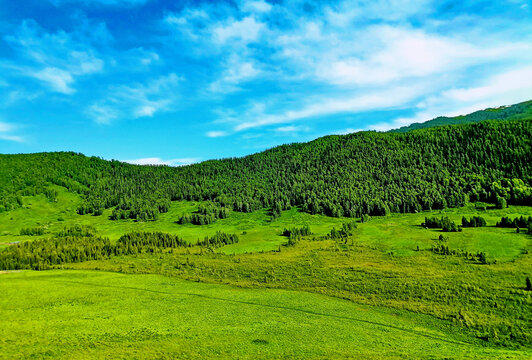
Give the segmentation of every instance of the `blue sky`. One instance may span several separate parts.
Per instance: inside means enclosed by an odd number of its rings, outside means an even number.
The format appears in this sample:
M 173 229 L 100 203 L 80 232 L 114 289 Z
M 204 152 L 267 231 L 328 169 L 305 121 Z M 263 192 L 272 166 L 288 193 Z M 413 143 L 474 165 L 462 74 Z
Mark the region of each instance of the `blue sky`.
M 217 158 L 246 155 L 285 143 L 308 141 L 327 134 L 339 134 L 371 129 L 382 131 L 442 115 L 457 115 L 488 107 L 509 104 L 532 99 L 532 8 L 529 0 L 485 1 L 374 0 L 366 1 L 251 1 L 75 0 L 0 0 L 0 153 L 11 153 L 67 150 L 138 163 L 162 163 L 177 165 Z

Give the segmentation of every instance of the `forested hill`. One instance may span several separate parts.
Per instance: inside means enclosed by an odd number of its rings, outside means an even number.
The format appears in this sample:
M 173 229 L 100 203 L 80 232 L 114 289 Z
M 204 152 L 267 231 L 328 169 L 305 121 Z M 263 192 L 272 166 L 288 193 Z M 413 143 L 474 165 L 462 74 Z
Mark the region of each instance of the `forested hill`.
M 63 186 L 82 195 L 87 201 L 77 210 L 81 214 L 88 213 L 101 214 L 102 209 L 114 207 L 113 218 L 156 219 L 159 213 L 167 210 L 171 200 L 209 200 L 222 207 L 229 207 L 237 211 L 248 212 L 270 207 L 273 215 L 292 206 L 300 206 L 305 211 L 336 216 L 384 215 L 389 212 L 415 212 L 420 210 L 462 206 L 469 201 L 484 201 L 515 204 L 532 204 L 532 120 L 527 120 L 485 121 L 473 124 L 431 128 L 401 133 L 362 132 L 341 136 L 329 136 L 307 143 L 280 146 L 263 152 L 245 157 L 212 161 L 179 168 L 163 166 L 138 166 L 70 153 L 44 153 L 21 155 L 0 155 L 0 211 L 7 211 L 22 204 L 20 196 L 44 193 L 53 201 L 55 194 L 50 184 Z
M 477 111 L 471 114 L 452 117 L 440 117 L 421 123 L 416 123 L 396 129 L 390 130 L 390 132 L 407 132 L 413 130 L 439 126 L 448 125 L 452 125 L 474 123 L 489 120 L 505 120 L 528 119 L 532 119 L 532 100 L 508 106 L 504 106 Z

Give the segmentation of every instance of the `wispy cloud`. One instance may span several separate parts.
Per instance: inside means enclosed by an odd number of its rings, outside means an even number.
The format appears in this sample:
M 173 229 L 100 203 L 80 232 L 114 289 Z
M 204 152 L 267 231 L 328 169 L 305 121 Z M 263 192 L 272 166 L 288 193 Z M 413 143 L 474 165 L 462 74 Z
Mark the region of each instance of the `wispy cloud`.
M 366 129 L 384 131 L 418 122 L 423 122 L 434 118 L 438 116 L 456 116 L 463 115 L 490 107 L 512 104 L 523 101 L 530 100 L 532 93 L 532 83 L 528 80 L 532 78 L 532 68 L 530 65 L 520 68 L 493 75 L 484 80 L 476 86 L 455 88 L 443 91 L 439 94 L 430 97 L 416 105 L 417 113 L 411 117 L 400 117 L 386 123 L 369 124 Z
M 212 138 L 223 137 L 228 135 L 230 134 L 224 131 L 208 131 L 206 134 L 206 136 Z
M 183 166 L 193 164 L 202 160 L 198 158 L 183 158 L 163 160 L 163 159 L 156 157 L 151 157 L 149 158 L 143 158 L 132 160 L 122 160 L 125 162 L 137 165 L 156 165 L 179 166 Z
M 22 136 L 13 134 L 13 133 L 17 128 L 17 126 L 13 124 L 5 122 L 0 121 L 0 140 L 12 141 L 17 142 L 24 142 L 25 140 Z
M 99 101 L 91 105 L 86 111 L 87 115 L 100 124 L 110 124 L 114 119 L 131 118 L 135 119 L 143 117 L 151 117 L 158 112 L 167 111 L 173 107 L 179 97 L 179 85 L 182 79 L 174 73 L 169 74 L 155 79 L 152 79 L 143 84 L 111 86 L 106 93 L 106 98 Z
M 341 85 L 369 85 L 388 84 L 406 79 L 424 78 L 434 75 L 448 73 L 487 63 L 505 60 L 511 60 L 516 52 L 527 51 L 532 51 L 532 45 L 526 43 L 504 44 L 479 46 L 468 42 L 439 35 L 428 34 L 421 30 L 393 27 L 387 25 L 368 29 L 363 36 L 379 46 L 374 52 L 367 54 L 359 54 L 355 53 L 331 59 L 326 58 L 318 62 L 316 75 L 326 82 Z
M 227 63 L 221 76 L 208 86 L 210 91 L 216 93 L 227 93 L 240 90 L 239 84 L 257 78 L 261 73 L 254 63 L 248 60 L 243 60 L 235 56 L 233 56 Z
M 272 5 L 265 1 L 261 0 L 257 1 L 245 1 L 243 2 L 241 7 L 243 12 L 256 13 L 267 13 L 271 11 L 272 9 Z
M 285 126 L 279 127 L 274 129 L 275 132 L 280 133 L 297 133 L 309 131 L 309 127 L 305 126 L 295 126 L 291 125 L 289 126 Z
M 4 37 L 5 41 L 17 52 L 22 59 L 26 60 L 26 64 L 22 66 L 14 63 L 5 63 L 3 67 L 17 71 L 20 75 L 36 79 L 49 86 L 51 90 L 64 94 L 71 94 L 76 91 L 72 86 L 78 77 L 100 72 L 104 66 L 104 62 L 98 56 L 86 38 L 87 34 L 77 33 L 69 33 L 62 31 L 51 33 L 45 31 L 34 20 L 27 20 L 22 23 L 15 34 Z
M 508 38 L 500 35 L 491 28 L 472 27 L 449 28 L 454 18 L 433 20 L 419 23 L 419 17 L 429 17 L 438 5 L 429 1 L 383 0 L 379 1 L 342 1 L 317 5 L 310 12 L 297 4 L 274 5 L 262 2 L 239 2 L 236 7 L 209 4 L 185 8 L 182 12 L 168 15 L 164 21 L 190 42 L 195 56 L 228 59 L 222 62 L 208 88 L 212 93 L 229 95 L 255 79 L 275 82 L 275 88 L 292 90 L 286 97 L 261 92 L 249 100 L 249 106 L 241 103 L 230 117 L 225 116 L 214 122 L 227 126 L 207 134 L 226 134 L 307 119 L 322 119 L 326 121 L 333 115 L 397 108 L 416 107 L 430 98 L 451 90 L 459 84 L 479 82 L 480 78 L 471 79 L 471 73 L 482 67 L 500 74 L 518 62 L 524 63 L 532 61 L 531 38 Z M 262 96 L 267 99 L 265 107 L 259 111 L 250 110 Z M 389 121 L 388 126 L 402 125 L 406 120 Z M 456 101 L 455 109 L 463 108 L 465 104 Z
M 234 127 L 234 131 L 241 131 L 276 124 L 280 124 L 303 120 L 320 116 L 327 116 L 332 114 L 351 113 L 374 110 L 381 110 L 404 106 L 406 103 L 415 99 L 423 92 L 423 88 L 417 87 L 398 87 L 390 89 L 378 91 L 367 94 L 349 97 L 336 98 L 314 103 L 304 106 L 300 109 L 287 111 L 283 113 L 274 114 L 270 115 L 266 114 L 256 114 L 255 120 L 240 123 Z
M 41 70 L 33 72 L 28 72 L 27 74 L 46 83 L 55 91 L 65 94 L 70 94 L 76 91 L 70 87 L 74 80 L 72 75 L 70 72 L 57 68 L 51 67 L 47 67 Z

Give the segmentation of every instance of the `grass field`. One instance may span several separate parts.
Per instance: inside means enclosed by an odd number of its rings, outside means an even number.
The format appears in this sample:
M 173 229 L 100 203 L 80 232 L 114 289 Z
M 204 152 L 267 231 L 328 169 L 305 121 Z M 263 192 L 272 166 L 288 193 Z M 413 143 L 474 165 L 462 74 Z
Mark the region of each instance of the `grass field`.
M 99 234 L 115 240 L 125 233 L 133 231 L 161 231 L 179 235 L 186 240 L 194 243 L 199 239 L 212 235 L 219 231 L 238 234 L 241 240 L 238 245 L 224 249 L 223 251 L 246 252 L 275 249 L 287 239 L 280 235 L 284 228 L 302 224 L 311 224 L 314 231 L 318 234 L 326 234 L 332 226 L 341 226 L 342 220 L 319 215 L 312 216 L 308 214 L 299 212 L 295 208 L 282 216 L 272 223 L 266 211 L 259 211 L 249 214 L 232 212 L 229 218 L 218 220 L 215 224 L 199 226 L 190 224 L 180 225 L 175 222 L 185 213 L 192 213 L 197 210 L 198 202 L 173 202 L 168 213 L 161 214 L 159 221 L 137 222 L 130 220 L 121 220 L 113 221 L 107 220 L 112 210 L 106 210 L 102 216 L 77 215 L 75 211 L 81 200 L 77 195 L 70 193 L 59 187 L 54 187 L 58 194 L 58 203 L 52 203 L 43 196 L 30 197 L 24 198 L 25 208 L 18 209 L 0 214 L 0 243 L 6 243 L 14 241 L 25 241 L 39 237 L 19 236 L 21 228 L 43 226 L 46 230 L 46 234 L 40 237 L 44 238 L 68 225 L 75 224 L 91 225 L 96 227 Z
M 410 214 L 394 214 L 361 223 L 347 241 L 304 239 L 291 246 L 284 246 L 288 239 L 280 235 L 284 228 L 307 225 L 318 238 L 349 219 L 306 214 L 293 207 L 272 222 L 266 210 L 247 214 L 232 212 L 229 217 L 210 225 L 180 225 L 175 222 L 182 214 L 195 212 L 198 202 L 174 202 L 158 221 L 109 220 L 110 209 L 101 216 L 78 215 L 75 211 L 82 198 L 58 187 L 58 202 L 51 202 L 43 196 L 23 198 L 25 207 L 0 214 L 0 247 L 11 243 L 50 237 L 65 227 L 77 224 L 92 225 L 99 234 L 115 241 L 125 233 L 133 231 L 159 231 L 177 234 L 191 243 L 220 231 L 239 234 L 240 242 L 213 250 L 196 247 L 155 254 L 141 254 L 56 266 L 65 270 L 0 274 L 0 315 L 1 327 L 0 358 L 109 358 L 177 358 L 233 357 L 246 358 L 449 358 L 532 358 L 530 320 L 532 309 L 532 293 L 525 290 L 525 279 L 532 273 L 532 236 L 511 229 L 494 227 L 502 216 L 532 216 L 532 207 L 511 206 L 505 209 L 477 210 L 473 204 L 463 208 Z M 440 243 L 441 230 L 422 228 L 425 216 L 447 216 L 457 223 L 476 214 L 485 217 L 488 226 L 444 234 L 449 238 L 444 242 L 450 249 L 487 253 L 490 265 L 482 265 L 460 256 L 435 255 L 430 249 Z M 28 227 L 44 227 L 45 233 L 40 236 L 21 236 L 20 230 Z
M 240 243 L 225 247 L 219 250 L 225 253 L 238 253 L 275 250 L 287 240 L 280 235 L 283 229 L 296 226 L 309 225 L 314 234 L 318 236 L 327 234 L 333 227 L 339 228 L 342 223 L 352 219 L 334 218 L 300 212 L 296 208 L 283 212 L 281 216 L 272 222 L 265 209 L 249 214 L 234 212 L 226 219 L 221 219 L 213 224 L 200 226 L 189 224 L 180 226 L 176 222 L 182 214 L 195 212 L 198 202 L 173 202 L 168 213 L 161 214 L 159 221 L 137 222 L 129 220 L 108 221 L 111 210 L 106 210 L 102 216 L 78 215 L 75 211 L 81 200 L 77 195 L 67 192 L 64 188 L 54 187 L 58 194 L 58 202 L 52 203 L 42 196 L 24 198 L 25 207 L 8 212 L 0 213 L 0 244 L 48 237 L 66 226 L 76 224 L 93 225 L 100 235 L 108 237 L 113 241 L 125 233 L 133 231 L 160 231 L 176 234 L 192 243 L 221 231 L 238 234 Z M 472 252 L 484 251 L 493 259 L 499 261 L 510 261 L 516 259 L 530 243 L 530 237 L 525 234 L 516 235 L 514 229 L 494 228 L 495 223 L 503 216 L 532 216 L 532 208 L 512 206 L 507 209 L 481 211 L 471 205 L 465 208 L 410 214 L 399 214 L 374 218 L 368 223 L 360 224 L 355 236 L 357 242 L 376 247 L 385 252 L 392 252 L 396 256 L 415 255 L 417 247 L 424 249 L 430 248 L 441 233 L 439 230 L 427 230 L 419 226 L 424 220 L 425 216 L 447 216 L 459 224 L 463 216 L 470 217 L 476 215 L 484 216 L 488 223 L 488 228 L 469 228 L 460 233 L 449 234 L 448 246 Z M 41 236 L 19 236 L 21 228 L 40 226 L 45 228 L 45 234 Z
M 449 334 L 447 323 L 428 317 L 406 312 L 355 304 L 351 302 L 310 293 L 268 289 L 252 290 L 219 285 L 195 283 L 154 275 L 129 275 L 101 272 L 59 271 L 36 272 L 26 271 L 0 275 L 0 343 L 2 359 L 52 358 L 57 359 L 111 358 L 162 359 L 189 358 L 246 358 L 250 359 L 271 358 L 355 358 L 376 359 L 385 357 L 391 359 L 418 358 L 423 359 L 486 358 L 525 359 L 530 353 L 485 347 L 466 337 Z

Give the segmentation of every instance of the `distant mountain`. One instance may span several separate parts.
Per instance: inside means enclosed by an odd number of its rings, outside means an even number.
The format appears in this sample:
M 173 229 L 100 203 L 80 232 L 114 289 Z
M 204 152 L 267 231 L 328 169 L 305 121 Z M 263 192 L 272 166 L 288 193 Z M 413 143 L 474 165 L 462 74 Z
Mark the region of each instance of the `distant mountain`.
M 505 120 L 532 119 L 532 100 L 508 106 L 502 106 L 495 108 L 490 108 L 483 110 L 477 111 L 467 115 L 462 115 L 454 117 L 446 117 L 442 116 L 422 123 L 416 123 L 396 129 L 388 131 L 402 133 L 414 130 L 433 127 L 449 125 L 458 125 L 462 124 L 475 123 L 488 120 Z

